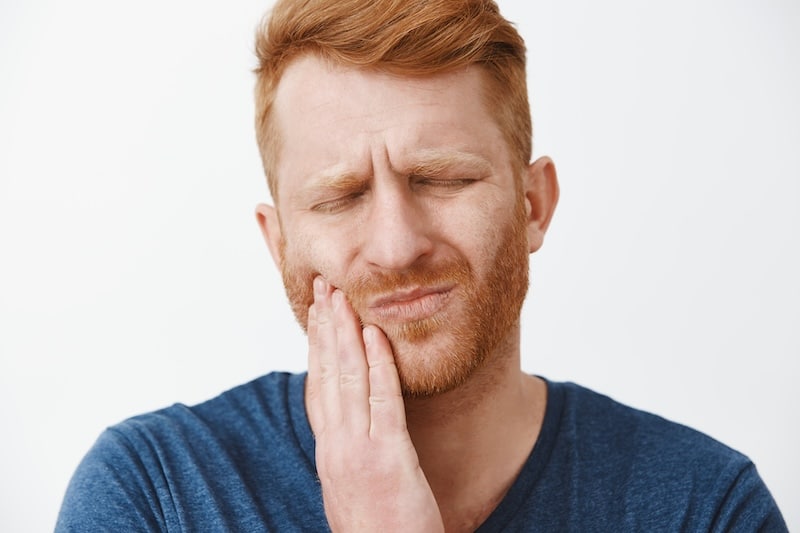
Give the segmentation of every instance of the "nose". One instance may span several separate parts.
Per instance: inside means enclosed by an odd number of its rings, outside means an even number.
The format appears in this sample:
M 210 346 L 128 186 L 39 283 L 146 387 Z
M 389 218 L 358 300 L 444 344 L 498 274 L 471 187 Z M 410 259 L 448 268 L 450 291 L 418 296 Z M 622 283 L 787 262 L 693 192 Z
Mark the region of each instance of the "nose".
M 401 271 L 410 267 L 420 259 L 431 253 L 433 244 L 430 237 L 431 225 L 425 208 L 408 187 L 395 183 L 393 187 L 376 187 L 374 196 L 366 226 L 362 229 L 364 236 L 361 253 L 366 262 L 374 268 L 385 270 Z

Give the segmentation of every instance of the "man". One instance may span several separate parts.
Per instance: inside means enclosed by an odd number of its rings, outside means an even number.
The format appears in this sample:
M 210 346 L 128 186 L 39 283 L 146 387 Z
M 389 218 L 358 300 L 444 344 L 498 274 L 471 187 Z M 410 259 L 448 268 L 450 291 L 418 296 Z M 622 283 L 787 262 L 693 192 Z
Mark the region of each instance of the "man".
M 488 531 L 571 530 L 786 530 L 780 512 L 747 458 L 690 429 L 623 406 L 576 385 L 548 382 L 520 371 L 520 310 L 528 287 L 528 255 L 540 248 L 559 196 L 554 163 L 546 157 L 533 161 L 523 42 L 490 0 L 288 0 L 279 2 L 258 37 L 257 136 L 275 206 L 259 205 L 257 216 L 271 254 L 280 269 L 294 313 L 308 334 L 308 375 L 271 374 L 195 407 L 176 406 L 129 420 L 105 432 L 81 464 L 70 485 L 56 529 L 183 530 Z

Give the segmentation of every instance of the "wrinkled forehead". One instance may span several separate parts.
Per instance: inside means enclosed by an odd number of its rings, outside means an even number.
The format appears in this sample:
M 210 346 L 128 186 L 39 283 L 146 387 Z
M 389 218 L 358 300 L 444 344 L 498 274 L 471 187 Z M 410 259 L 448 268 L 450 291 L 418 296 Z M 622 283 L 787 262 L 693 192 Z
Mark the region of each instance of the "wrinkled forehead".
M 294 60 L 286 69 L 277 90 L 274 108 L 275 126 L 281 139 L 276 166 L 279 188 L 283 190 L 287 176 L 294 180 L 324 168 L 338 167 L 336 172 L 357 171 L 348 167 L 358 160 L 370 157 L 369 151 L 386 150 L 391 158 L 401 157 L 406 153 L 438 151 L 453 151 L 482 154 L 490 146 L 497 150 L 502 137 L 495 121 L 487 108 L 484 96 L 484 70 L 477 66 L 432 76 L 413 77 L 335 64 L 313 55 L 305 55 Z

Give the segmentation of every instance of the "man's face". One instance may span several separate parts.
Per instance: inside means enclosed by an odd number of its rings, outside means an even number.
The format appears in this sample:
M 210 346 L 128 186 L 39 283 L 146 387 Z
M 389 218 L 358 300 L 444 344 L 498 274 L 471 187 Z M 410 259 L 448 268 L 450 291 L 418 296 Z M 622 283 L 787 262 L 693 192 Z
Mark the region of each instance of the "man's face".
M 465 381 L 501 343 L 515 335 L 528 280 L 528 250 L 525 202 L 513 173 L 507 145 L 484 103 L 482 72 L 477 68 L 421 79 L 412 79 L 374 72 L 330 65 L 309 54 L 290 64 L 279 85 L 274 113 L 281 136 L 278 163 L 279 256 L 286 289 L 295 314 L 305 329 L 314 276 L 320 275 L 345 293 L 362 322 L 380 326 L 392 344 L 404 392 L 410 395 L 429 395 L 452 389 Z

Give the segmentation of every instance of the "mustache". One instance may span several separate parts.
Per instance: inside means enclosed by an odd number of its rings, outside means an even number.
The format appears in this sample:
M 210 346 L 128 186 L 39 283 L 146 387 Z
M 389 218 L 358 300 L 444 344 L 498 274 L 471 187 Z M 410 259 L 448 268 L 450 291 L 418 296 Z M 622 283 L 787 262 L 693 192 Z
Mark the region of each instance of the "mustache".
M 364 309 L 370 300 L 380 296 L 388 295 L 401 290 L 430 287 L 447 283 L 454 283 L 459 284 L 470 279 L 472 273 L 469 265 L 466 261 L 457 259 L 433 266 L 416 266 L 402 271 L 392 272 L 371 272 L 356 277 L 348 281 L 342 289 L 354 309 Z
M 464 258 L 456 258 L 433 265 L 429 264 L 418 264 L 402 271 L 392 271 L 386 272 L 374 271 L 352 277 L 341 284 L 336 285 L 350 303 L 359 319 L 371 300 L 406 289 L 424 288 L 449 283 L 468 286 L 472 276 L 472 269 Z M 293 268 L 290 263 L 285 263 L 280 267 L 290 306 L 304 331 L 307 327 L 309 306 L 313 305 L 313 279 L 320 274 L 324 277 L 323 272 Z

